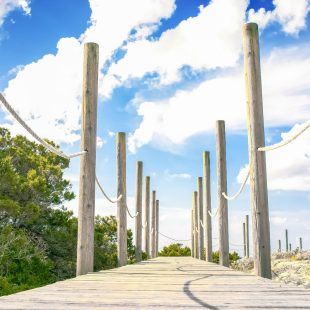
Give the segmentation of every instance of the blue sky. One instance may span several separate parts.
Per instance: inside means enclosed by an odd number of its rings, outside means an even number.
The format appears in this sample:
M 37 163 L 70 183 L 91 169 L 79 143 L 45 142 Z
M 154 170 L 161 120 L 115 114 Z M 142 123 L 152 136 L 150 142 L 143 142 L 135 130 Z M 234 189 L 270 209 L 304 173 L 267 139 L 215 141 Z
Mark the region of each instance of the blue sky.
M 242 49 L 242 25 L 247 21 L 258 22 L 260 34 L 266 144 L 272 144 L 294 133 L 310 117 L 310 60 L 308 0 L 249 1 L 245 0 L 133 0 L 129 1 L 85 0 L 47 1 L 31 0 L 0 0 L 0 90 L 26 121 L 42 136 L 56 141 L 66 153 L 79 150 L 80 136 L 80 108 L 83 44 L 92 40 L 100 45 L 97 174 L 107 192 L 114 197 L 116 190 L 115 167 L 115 131 L 126 131 L 128 139 L 127 183 L 130 209 L 134 210 L 135 161 L 144 161 L 144 175 L 151 175 L 151 187 L 157 190 L 161 208 L 160 231 L 175 238 L 185 239 L 189 238 L 191 199 L 198 178 L 202 173 L 202 151 L 211 151 L 212 209 L 217 207 L 216 186 L 215 121 L 223 118 L 226 122 L 228 191 L 231 195 L 238 190 L 248 163 Z M 310 190 L 309 149 L 310 136 L 307 131 L 295 142 L 279 150 L 267 154 L 267 160 L 272 248 L 276 247 L 278 238 L 284 240 L 284 231 L 287 227 L 294 248 L 298 237 L 303 236 L 305 247 L 310 247 Z M 241 229 L 245 214 L 249 214 L 249 189 L 247 185 L 241 196 L 229 205 L 231 249 L 239 249 L 242 242 Z M 78 196 L 79 159 L 73 159 L 66 174 L 73 184 L 73 188 Z M 97 196 L 96 212 L 103 215 L 116 214 L 116 209 L 103 199 L 98 191 Z M 9 116 L 6 111 L 0 111 L 0 122 L 14 133 L 26 134 Z M 217 219 L 213 219 L 214 244 L 217 244 Z M 67 206 L 77 212 L 76 199 Z M 160 247 L 170 242 L 161 237 Z M 133 227 L 134 221 L 128 218 L 128 227 Z

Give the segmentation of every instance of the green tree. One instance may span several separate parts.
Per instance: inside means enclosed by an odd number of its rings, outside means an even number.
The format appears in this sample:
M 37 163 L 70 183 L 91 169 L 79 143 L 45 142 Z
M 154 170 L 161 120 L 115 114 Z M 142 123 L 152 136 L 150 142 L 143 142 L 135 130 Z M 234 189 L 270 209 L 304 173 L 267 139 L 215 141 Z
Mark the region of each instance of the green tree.
M 181 243 L 173 243 L 168 246 L 164 247 L 158 254 L 160 256 L 189 256 L 191 255 L 191 251 L 189 247 L 186 246 L 184 247 L 183 248 Z

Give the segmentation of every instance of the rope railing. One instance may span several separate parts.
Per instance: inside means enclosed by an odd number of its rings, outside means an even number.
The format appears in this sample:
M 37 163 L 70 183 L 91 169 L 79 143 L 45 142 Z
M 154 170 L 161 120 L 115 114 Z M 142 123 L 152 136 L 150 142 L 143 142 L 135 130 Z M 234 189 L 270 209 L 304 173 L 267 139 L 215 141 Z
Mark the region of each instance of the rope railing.
M 38 136 L 27 124 L 18 114 L 7 101 L 4 96 L 0 92 L 0 100 L 3 104 L 7 110 L 23 128 L 35 139 L 48 150 L 57 155 L 63 158 L 68 159 L 69 159 L 83 155 L 88 152 L 86 150 L 76 153 L 70 154 L 68 155 L 57 149 L 53 146 L 48 143 Z
M 200 220 L 200 224 L 202 228 L 204 228 L 204 224 L 203 224 L 202 220 Z
M 121 194 L 116 200 L 114 200 L 110 199 L 106 193 L 105 192 L 98 179 L 97 174 L 95 178 L 96 180 L 96 182 L 99 188 L 104 196 L 108 201 L 112 203 L 116 203 L 121 200 L 122 196 Z
M 142 223 L 142 228 L 145 229 L 146 229 L 146 228 L 148 224 L 146 221 L 143 225 Z
M 176 239 L 168 236 L 160 232 L 158 232 L 158 234 L 173 241 L 180 242 L 187 242 L 192 240 L 190 239 L 183 239 L 185 240 L 180 239 Z
M 258 148 L 258 151 L 269 151 L 277 149 L 286 145 L 293 141 L 310 127 L 310 120 L 309 120 L 301 127 L 299 131 L 298 131 L 292 136 L 286 140 L 283 140 L 280 142 L 269 146 L 261 147 Z
M 208 209 L 208 213 L 211 218 L 215 218 L 218 214 L 219 211 L 219 207 L 218 207 L 213 215 L 213 213 L 211 213 Z
M 128 215 L 132 218 L 136 218 L 139 214 L 139 212 L 135 212 L 137 213 L 134 215 L 131 214 L 127 205 L 126 203 L 126 207 Z
M 227 196 L 227 194 L 223 192 L 222 194 L 225 199 L 228 200 L 233 200 L 237 198 L 242 192 L 245 186 L 250 175 L 250 170 L 249 168 L 246 176 L 246 177 L 243 182 L 241 186 L 240 187 L 240 188 L 236 194 L 232 196 Z

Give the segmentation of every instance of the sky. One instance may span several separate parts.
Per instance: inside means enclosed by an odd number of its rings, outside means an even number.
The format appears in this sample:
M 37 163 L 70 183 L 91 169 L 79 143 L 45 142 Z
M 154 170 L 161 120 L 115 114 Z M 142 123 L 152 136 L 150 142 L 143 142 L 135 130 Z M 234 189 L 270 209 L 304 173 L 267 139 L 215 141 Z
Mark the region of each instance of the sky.
M 54 140 L 66 154 L 78 151 L 80 144 L 83 45 L 88 42 L 99 43 L 99 83 L 97 143 L 97 176 L 110 197 L 116 196 L 116 166 L 115 133 L 125 131 L 127 138 L 127 191 L 129 208 L 134 214 L 135 176 L 136 160 L 143 160 L 143 176 L 151 176 L 151 189 L 156 190 L 160 205 L 160 232 L 175 239 L 190 239 L 190 215 L 192 204 L 192 193 L 197 187 L 197 177 L 202 176 L 202 151 L 209 150 L 211 155 L 212 210 L 217 209 L 215 124 L 216 120 L 225 120 L 227 153 L 228 195 L 237 192 L 246 174 L 248 155 L 242 40 L 242 27 L 245 22 L 255 22 L 259 25 L 266 145 L 276 143 L 294 134 L 310 117 L 310 61 L 309 0 L 90 0 L 0 0 L 0 91 L 28 124 L 42 137 Z M 285 229 L 289 230 L 289 239 L 293 248 L 297 248 L 299 236 L 303 238 L 304 248 L 310 248 L 310 129 L 289 145 L 266 154 L 272 251 L 276 250 L 279 238 L 284 245 Z M 250 214 L 249 185 L 238 198 L 228 204 L 230 249 L 242 253 L 242 225 L 246 214 Z M 77 215 L 78 203 L 79 159 L 73 158 L 65 175 L 72 183 L 77 198 L 65 205 Z M 13 134 L 28 134 L 4 109 L 0 111 L 0 125 L 9 128 Z M 109 203 L 96 191 L 96 214 L 116 216 L 116 206 Z M 217 218 L 212 218 L 214 250 L 218 245 Z M 172 241 L 160 236 L 159 248 L 168 244 Z M 128 227 L 134 228 L 134 220 L 128 217 Z

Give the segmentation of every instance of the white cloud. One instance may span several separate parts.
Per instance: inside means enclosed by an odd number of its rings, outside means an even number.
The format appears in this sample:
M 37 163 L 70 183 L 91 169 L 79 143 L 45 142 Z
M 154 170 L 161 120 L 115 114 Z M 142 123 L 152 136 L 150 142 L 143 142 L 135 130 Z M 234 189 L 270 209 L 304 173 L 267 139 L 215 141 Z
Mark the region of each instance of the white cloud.
M 90 41 L 94 41 L 100 44 L 100 70 L 106 61 L 110 58 L 114 51 L 122 45 L 129 37 L 133 40 L 132 30 L 137 29 L 140 38 L 144 28 L 156 27 L 162 18 L 168 18 L 173 12 L 175 8 L 174 0 L 138 0 L 128 1 L 90 0 L 91 13 L 91 24 L 80 39 L 72 38 L 61 38 L 57 45 L 57 51 L 55 55 L 49 54 L 34 62 L 22 67 L 17 67 L 17 73 L 15 78 L 8 82 L 8 86 L 4 91 L 6 98 L 32 128 L 42 136 L 53 140 L 59 143 L 73 143 L 79 139 L 81 108 L 81 95 L 83 43 Z M 25 131 L 13 122 L 14 125 L 6 124 L 13 132 L 25 134 Z M 30 12 L 27 5 L 29 1 L 10 1 L 23 8 L 25 12 Z M 110 90 L 103 87 L 101 74 L 99 89 L 99 95 L 104 95 Z
M 112 131 L 108 130 L 108 136 L 112 138 L 113 137 L 117 134 L 116 133 Z
M 103 147 L 103 145 L 107 143 L 107 141 L 98 136 L 97 137 L 97 148 L 99 148 L 99 149 Z
M 30 6 L 30 0 L 1 0 L 0 5 L 0 27 L 3 25 L 4 21 L 8 14 L 14 10 L 19 9 L 21 9 L 26 15 L 30 15 L 31 11 Z
M 172 173 L 168 170 L 164 170 L 166 171 L 164 172 L 167 178 L 172 179 L 191 179 L 192 176 L 188 173 Z
M 248 17 L 249 21 L 258 23 L 259 27 L 263 29 L 273 22 L 278 22 L 282 26 L 282 30 L 287 34 L 296 35 L 302 30 L 306 27 L 306 18 L 308 14 L 310 9 L 309 0 L 272 0 L 275 7 L 273 11 L 267 11 L 263 8 L 261 8 L 255 12 L 254 9 L 250 9 L 248 13 Z
M 242 38 L 241 37 L 241 29 L 245 19 L 245 11 L 248 4 L 248 0 L 212 0 L 209 5 L 200 7 L 200 13 L 195 17 L 191 17 L 181 22 L 176 28 L 165 31 L 158 40 L 140 40 L 136 42 L 130 43 L 125 47 L 127 52 L 124 58 L 110 67 L 108 78 L 112 75 L 118 77 L 122 83 L 129 78 L 141 78 L 147 73 L 159 73 L 161 84 L 168 84 L 177 81 L 181 78 L 179 70 L 186 64 L 195 70 L 233 67 L 238 61 L 241 51 Z
M 132 153 L 145 144 L 152 143 L 160 147 L 169 148 L 176 144 L 183 144 L 188 138 L 201 133 L 209 133 L 214 131 L 215 121 L 219 119 L 225 119 L 227 131 L 237 131 L 246 129 L 246 115 L 244 81 L 242 69 L 240 67 L 236 72 L 223 75 L 203 82 L 191 90 L 179 90 L 170 98 L 157 102 L 144 101 L 140 104 L 137 111 L 138 115 L 142 117 L 142 121 L 134 133 L 129 136 L 129 149 Z M 310 45 L 280 50 L 274 50 L 267 59 L 262 59 L 262 78 L 264 102 L 265 126 L 272 127 L 292 125 L 298 122 L 305 121 L 310 115 L 310 94 L 308 86 L 310 82 Z

